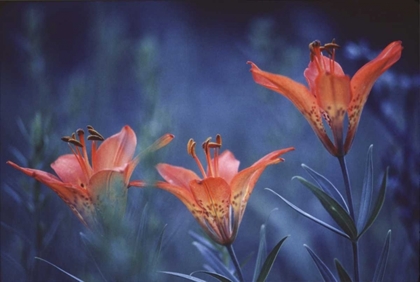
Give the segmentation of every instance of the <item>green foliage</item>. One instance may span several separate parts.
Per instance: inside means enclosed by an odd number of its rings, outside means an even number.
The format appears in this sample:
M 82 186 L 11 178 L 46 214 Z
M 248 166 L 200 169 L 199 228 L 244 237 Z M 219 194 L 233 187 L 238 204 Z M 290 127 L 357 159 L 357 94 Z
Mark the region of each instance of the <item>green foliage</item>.
M 314 262 L 318 269 L 322 277 L 325 282 L 334 282 L 338 281 L 336 279 L 330 270 L 322 260 L 306 245 L 304 245 Z
M 298 176 L 293 178 L 300 180 L 299 181 L 303 184 L 316 196 L 326 210 L 334 220 L 349 237 L 353 241 L 357 236 L 357 230 L 355 225 L 353 221 L 347 212 L 342 208 L 340 204 L 320 189 L 305 179 Z
M 386 239 L 380 256 L 378 261 L 372 281 L 376 281 L 380 282 L 384 280 L 386 266 L 388 259 L 389 252 L 391 243 L 391 231 L 390 229 L 387 233 Z
M 370 215 L 365 226 L 364 227 L 359 233 L 358 237 L 356 238 L 358 239 L 363 235 L 374 222 L 378 216 L 381 209 L 385 200 L 385 199 L 387 184 L 388 173 L 389 169 L 387 168 L 383 177 L 381 187 L 375 203 Z
M 352 282 L 352 280 L 348 273 L 347 272 L 341 264 L 338 259 L 334 259 L 335 264 L 338 274 L 340 281 L 341 282 Z
M 267 257 L 263 265 L 259 275 L 257 279 L 258 282 L 262 282 L 266 280 L 267 276 L 268 276 L 276 258 L 281 247 L 284 242 L 289 236 L 286 236 L 278 242 Z

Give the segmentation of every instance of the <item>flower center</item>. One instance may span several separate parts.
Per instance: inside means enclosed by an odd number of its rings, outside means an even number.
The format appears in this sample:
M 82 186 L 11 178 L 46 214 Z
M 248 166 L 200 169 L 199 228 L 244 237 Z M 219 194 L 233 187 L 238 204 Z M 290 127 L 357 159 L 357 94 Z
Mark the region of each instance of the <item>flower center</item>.
M 93 174 L 93 169 L 89 162 L 84 136 L 84 132 L 82 129 L 78 129 L 77 131 L 70 136 L 65 136 L 60 139 L 68 143 L 70 148 L 72 152 L 75 156 L 83 172 L 87 176 L 88 180 Z M 104 140 L 103 136 L 92 127 L 93 126 L 88 125 L 87 128 L 90 134 L 86 139 L 92 141 L 92 149 L 91 151 L 92 155 L 92 159 L 94 159 L 96 154 L 96 141 L 102 141 Z
M 193 157 L 197 164 L 204 178 L 209 177 L 219 177 L 219 151 L 222 144 L 222 140 L 219 134 L 216 137 L 216 142 L 211 142 L 211 137 L 207 138 L 202 145 L 202 147 L 205 153 L 208 170 L 207 168 L 207 174 L 203 167 L 195 152 L 195 148 L 196 142 L 192 139 L 189 140 L 187 144 L 187 149 L 188 153 Z M 212 162 L 211 153 L 211 149 L 214 149 L 214 156 Z
M 321 41 L 316 40 L 309 44 L 310 54 L 310 60 L 315 62 L 319 72 L 320 73 L 327 70 L 321 58 L 322 52 L 322 51 L 326 51 L 329 54 L 330 58 L 329 64 L 330 63 L 329 69 L 331 73 L 334 73 L 335 50 L 336 49 L 341 47 L 339 45 L 335 43 L 335 39 L 333 39 L 331 43 L 328 43 L 322 46 L 320 42 Z

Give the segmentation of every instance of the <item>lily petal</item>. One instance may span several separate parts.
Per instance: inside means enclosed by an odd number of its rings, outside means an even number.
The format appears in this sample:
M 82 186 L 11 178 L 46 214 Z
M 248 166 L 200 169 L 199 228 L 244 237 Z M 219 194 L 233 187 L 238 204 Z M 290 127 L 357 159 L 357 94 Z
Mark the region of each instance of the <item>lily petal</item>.
M 255 82 L 279 93 L 283 95 L 291 101 L 295 106 L 305 117 L 327 150 L 333 154 L 335 152 L 335 148 L 328 136 L 324 127 L 320 110 L 319 110 L 315 96 L 303 85 L 287 77 L 266 72 L 261 70 L 252 62 L 248 62 L 251 66 L 251 71 Z
M 95 212 L 94 208 L 92 204 L 91 198 L 87 190 L 83 189 L 78 189 L 72 186 L 72 183 L 64 183 L 54 175 L 43 171 L 34 169 L 26 168 L 21 167 L 10 161 L 6 163 L 17 169 L 47 186 L 55 192 L 70 208 L 73 212 L 85 226 L 90 227 L 95 226 Z
M 316 79 L 320 73 L 317 66 L 317 62 L 313 61 L 311 61 L 308 66 L 304 71 L 304 75 L 308 83 L 310 89 L 312 93 L 316 96 L 316 92 L 315 94 L 313 90 L 316 88 Z M 331 60 L 331 59 L 326 57 L 321 54 L 321 60 L 322 68 L 324 73 L 332 74 L 338 76 L 343 76 L 345 75 L 343 71 L 341 66 L 336 62 Z
M 89 188 L 93 204 L 97 211 L 102 216 L 102 220 L 109 221 L 121 219 L 125 213 L 127 200 L 127 187 L 128 183 L 125 183 L 124 175 L 122 171 L 108 170 L 103 170 L 93 174 L 90 180 Z
M 231 239 L 231 229 L 229 225 L 230 202 L 231 196 L 230 186 L 225 180 L 219 177 L 210 177 L 201 181 L 195 180 L 191 181 L 190 188 L 197 202 L 204 212 L 200 218 L 204 219 L 206 224 L 212 227 L 212 231 L 207 228 L 205 230 L 214 232 L 215 237 L 221 242 L 225 244 Z M 213 238 L 213 234 L 209 233 Z
M 366 64 L 356 72 L 351 81 L 352 97 L 348 111 L 349 123 L 349 127 L 345 143 L 345 152 L 347 153 L 351 147 L 354 136 L 356 132 L 362 111 L 372 87 L 375 82 L 379 77 L 381 75 L 400 59 L 403 48 L 401 41 L 394 41 L 387 46 L 376 58 Z
M 179 186 L 178 186 L 161 181 L 159 181 L 155 183 L 156 187 L 171 193 L 184 203 L 185 206 L 191 211 L 193 215 L 197 217 L 196 211 L 200 212 L 201 214 L 201 209 L 196 201 L 189 187 Z
M 60 179 L 64 182 L 72 183 L 75 187 L 86 188 L 88 181 L 87 177 L 83 172 L 79 163 L 75 155 L 68 154 L 59 157 L 56 161 L 51 164 L 52 169 L 53 169 Z
M 192 171 L 179 166 L 175 166 L 167 164 L 161 163 L 156 166 L 156 168 L 161 176 L 170 184 L 175 186 L 179 186 L 189 190 L 189 185 L 192 180 L 200 180 L 200 178 L 196 173 Z
M 240 161 L 235 158 L 233 154 L 229 150 L 225 150 L 219 157 L 219 176 L 224 179 L 227 183 L 230 183 L 234 176 L 235 175 L 237 174 L 239 169 Z
M 136 136 L 134 132 L 130 127 L 125 125 L 120 132 L 106 139 L 99 147 L 96 152 L 96 156 L 95 160 L 91 160 L 94 164 L 95 171 L 110 169 L 123 166 L 131 160 L 134 154 L 137 141 Z
M 347 76 L 339 76 L 327 74 L 320 74 L 316 80 L 316 87 L 315 91 L 317 95 L 318 104 L 327 115 L 326 118 L 331 128 L 335 143 L 335 147 L 338 155 L 344 155 L 343 145 L 343 126 L 344 120 L 351 97 L 350 84 L 350 78 Z
M 231 183 L 232 198 L 231 198 L 234 215 L 234 220 L 233 229 L 237 230 L 242 219 L 243 214 L 245 210 L 248 200 L 252 192 L 257 181 L 264 170 L 267 166 L 281 162 L 284 160 L 278 157 L 287 152 L 294 150 L 295 148 L 291 147 L 285 149 L 279 150 L 268 154 L 259 160 L 251 166 L 239 172 L 233 179 Z

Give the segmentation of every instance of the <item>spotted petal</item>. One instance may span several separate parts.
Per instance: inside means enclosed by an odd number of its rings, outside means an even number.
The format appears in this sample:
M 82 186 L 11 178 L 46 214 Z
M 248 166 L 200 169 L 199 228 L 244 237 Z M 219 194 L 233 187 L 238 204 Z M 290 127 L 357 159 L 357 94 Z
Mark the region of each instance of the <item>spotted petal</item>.
M 222 244 L 226 244 L 232 239 L 231 232 L 232 232 L 229 220 L 230 206 L 231 192 L 228 183 L 223 179 L 219 177 L 213 178 L 212 176 L 201 181 L 193 180 L 190 184 L 190 188 L 198 205 L 203 209 L 203 215 L 198 219 L 205 221 L 200 223 L 208 228 L 204 228 L 213 239 Z
M 290 151 L 295 149 L 291 147 L 286 149 L 279 150 L 268 154 L 259 160 L 251 166 L 239 172 L 233 179 L 231 183 L 232 197 L 232 203 L 234 215 L 234 230 L 237 230 L 242 219 L 247 203 L 257 181 L 264 170 L 267 166 L 281 162 L 284 160 L 278 157 L 283 154 Z
M 72 183 L 64 183 L 54 175 L 43 171 L 34 169 L 26 168 L 21 167 L 12 162 L 8 161 L 8 164 L 40 182 L 52 189 L 70 208 L 83 224 L 92 227 L 96 225 L 96 219 L 95 212 L 94 208 L 92 204 L 91 197 L 86 189 L 79 189 L 74 187 Z
M 381 75 L 400 59 L 403 48 L 401 41 L 394 41 L 387 46 L 376 58 L 366 64 L 358 70 L 351 80 L 352 99 L 348 111 L 349 123 L 349 127 L 345 143 L 345 152 L 347 153 L 351 147 L 354 136 L 356 132 L 362 111 L 372 87 L 375 82 L 379 77 Z
M 330 153 L 335 154 L 335 148 L 328 136 L 324 127 L 320 110 L 317 104 L 317 101 L 314 95 L 303 85 L 287 77 L 266 72 L 259 69 L 256 65 L 251 62 L 247 62 L 251 65 L 251 71 L 255 82 L 281 94 L 288 98 L 305 117 L 323 144 Z

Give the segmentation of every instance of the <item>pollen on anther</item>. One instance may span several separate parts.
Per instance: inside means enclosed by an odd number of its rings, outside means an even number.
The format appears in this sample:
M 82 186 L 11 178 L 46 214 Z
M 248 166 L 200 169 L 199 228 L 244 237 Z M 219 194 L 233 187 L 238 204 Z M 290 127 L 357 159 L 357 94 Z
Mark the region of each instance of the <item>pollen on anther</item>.
M 67 142 L 68 142 L 79 147 L 83 147 L 83 146 L 79 141 L 74 138 L 70 138 Z

